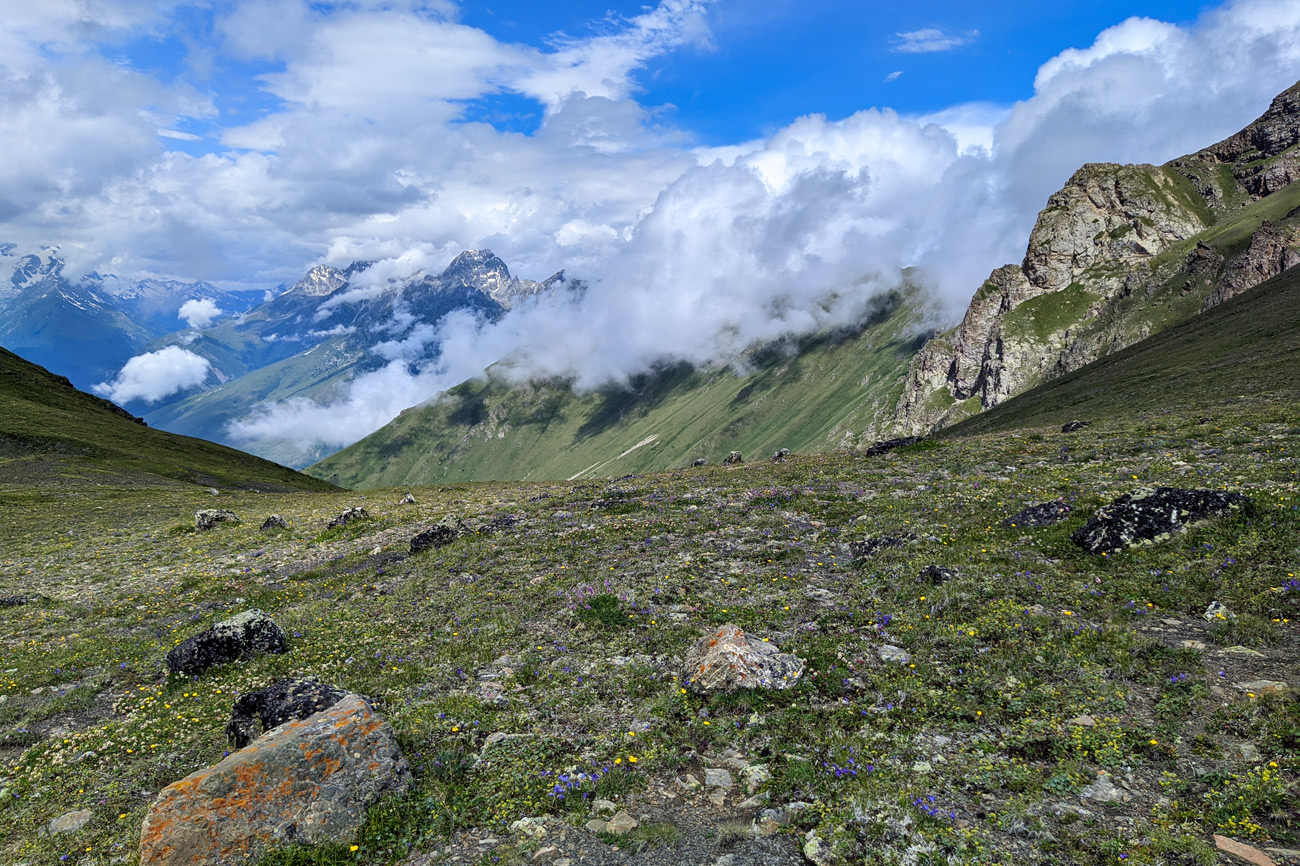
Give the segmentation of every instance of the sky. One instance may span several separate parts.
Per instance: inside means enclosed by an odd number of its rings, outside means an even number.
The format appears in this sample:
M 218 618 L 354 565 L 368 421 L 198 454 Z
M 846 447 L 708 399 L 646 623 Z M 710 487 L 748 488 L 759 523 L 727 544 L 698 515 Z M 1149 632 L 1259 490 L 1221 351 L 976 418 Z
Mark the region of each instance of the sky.
M 520 276 L 539 280 L 562 268 L 593 286 L 583 298 L 544 298 L 491 325 L 464 316 L 407 334 L 398 357 L 337 404 L 268 406 L 238 428 L 248 436 L 326 437 L 340 445 L 502 358 L 520 375 L 569 375 L 583 388 L 625 378 L 658 361 L 730 358 L 750 343 L 858 317 L 871 298 L 913 267 L 951 318 L 992 268 L 1022 258 L 1027 234 L 1046 199 L 1084 162 L 1161 162 L 1226 137 L 1264 111 L 1271 97 L 1300 79 L 1300 0 L 1057 2 L 701 0 L 456 3 L 452 0 L 206 0 L 0 0 L 0 239 L 27 248 L 57 244 L 70 272 L 206 280 L 226 288 L 262 289 L 295 281 L 312 264 L 376 260 L 375 280 L 439 270 L 464 248 L 492 249 Z M 209 325 L 220 313 L 196 305 L 187 322 Z M 165 371 L 155 357 L 131 368 Z

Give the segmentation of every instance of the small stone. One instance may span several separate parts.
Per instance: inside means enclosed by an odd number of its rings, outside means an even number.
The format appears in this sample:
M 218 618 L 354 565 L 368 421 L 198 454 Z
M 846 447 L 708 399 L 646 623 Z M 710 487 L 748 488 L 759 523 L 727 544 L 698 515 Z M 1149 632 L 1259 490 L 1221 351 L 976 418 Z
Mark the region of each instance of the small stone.
M 629 813 L 624 810 L 620 810 L 605 825 L 605 831 L 616 835 L 623 835 L 635 829 L 638 825 L 637 819 L 632 818 Z
M 544 838 L 547 834 L 545 818 L 537 817 L 524 817 L 513 822 L 508 826 L 511 832 L 527 838 L 539 839 Z
M 1199 651 L 1203 651 L 1207 649 L 1207 645 L 1201 641 L 1189 639 L 1179 641 L 1179 646 L 1183 648 Z
M 1092 784 L 1084 787 L 1079 792 L 1082 797 L 1099 802 L 1108 803 L 1120 802 L 1130 798 L 1114 785 L 1109 775 L 1105 773 L 1100 773 Z
M 899 647 L 887 644 L 882 646 L 877 650 L 878 655 L 882 661 L 903 664 L 910 662 L 911 655 Z
M 700 781 L 692 774 L 688 773 L 676 780 L 676 784 L 680 787 L 688 791 L 693 791 L 698 790 L 701 786 Z
M 554 861 L 554 866 L 572 866 L 572 860 L 569 858 L 561 858 Z
M 1233 646 L 1220 649 L 1219 652 L 1227 654 L 1238 655 L 1260 658 L 1264 658 L 1264 654 L 1252 649 L 1238 645 Z
M 760 793 L 752 796 L 741 802 L 738 807 L 744 810 L 757 809 L 766 803 L 769 795 L 766 793 Z
M 930 763 L 926 761 L 916 761 L 911 766 L 912 772 L 923 775 L 932 772 L 932 767 Z
M 1250 743 L 1244 743 L 1234 746 L 1230 751 L 1241 760 L 1245 762 L 1254 764 L 1260 762 L 1262 758 L 1261 754 L 1256 746 Z
M 706 768 L 705 773 L 705 785 L 711 787 L 718 787 L 726 789 L 730 789 L 733 785 L 733 778 L 730 772 L 725 769 Z
M 558 846 L 551 845 L 540 848 L 534 853 L 532 859 L 535 861 L 552 855 L 558 852 L 559 850 Z
M 607 823 L 604 819 L 590 819 L 585 825 L 586 829 L 594 833 L 597 833 L 605 831 Z
M 1226 621 L 1231 621 L 1236 619 L 1235 614 L 1230 611 L 1227 606 L 1216 600 L 1211 602 L 1202 616 L 1207 622 Z
M 734 866 L 736 859 L 736 854 L 725 854 L 718 858 L 713 864 L 713 866 Z
M 1242 862 L 1258 866 L 1276 866 L 1276 861 L 1258 849 L 1217 834 L 1213 838 L 1217 848 Z
M 771 779 L 771 774 L 767 766 L 760 764 L 750 764 L 740 771 L 740 776 L 747 793 L 753 794 Z
M 840 862 L 840 858 L 836 857 L 830 843 L 820 837 L 816 829 L 812 829 L 806 834 L 803 849 L 804 856 L 815 866 L 835 866 Z
M 54 834 L 62 834 L 78 832 L 88 825 L 92 817 L 92 812 L 88 810 L 78 810 L 63 814 L 51 820 L 46 826 L 47 832 Z
M 1085 727 L 1095 727 L 1096 723 L 1095 719 L 1089 715 L 1085 714 L 1070 719 L 1067 723 L 1073 725 Z
M 957 573 L 952 569 L 934 564 L 930 564 L 923 568 L 918 575 L 918 580 L 937 586 L 957 577 Z
M 725 805 L 728 793 L 726 789 L 715 789 L 707 795 L 709 800 L 716 806 L 721 807 Z
M 1284 681 L 1261 680 L 1233 683 L 1234 687 L 1241 691 L 1261 697 L 1285 693 L 1290 686 Z
M 617 811 L 617 807 L 615 803 L 607 799 L 595 799 L 592 804 L 594 811 L 598 813 L 613 814 Z

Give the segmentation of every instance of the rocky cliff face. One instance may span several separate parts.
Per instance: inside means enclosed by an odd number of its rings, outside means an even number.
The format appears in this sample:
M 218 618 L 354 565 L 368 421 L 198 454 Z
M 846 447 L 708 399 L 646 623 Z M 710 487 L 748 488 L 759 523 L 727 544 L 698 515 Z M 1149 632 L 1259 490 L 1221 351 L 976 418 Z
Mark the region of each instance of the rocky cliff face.
M 959 327 L 931 339 L 913 359 L 895 415 L 893 430 L 901 434 L 923 433 L 995 405 L 1024 390 L 1133 343 L 1166 326 L 1229 299 L 1300 262 L 1300 196 L 1289 186 L 1300 177 L 1300 88 L 1300 83 L 1277 97 L 1262 118 L 1223 142 L 1162 166 L 1097 164 L 1083 166 L 1047 203 L 1031 233 L 1023 263 L 996 269 L 974 296 Z

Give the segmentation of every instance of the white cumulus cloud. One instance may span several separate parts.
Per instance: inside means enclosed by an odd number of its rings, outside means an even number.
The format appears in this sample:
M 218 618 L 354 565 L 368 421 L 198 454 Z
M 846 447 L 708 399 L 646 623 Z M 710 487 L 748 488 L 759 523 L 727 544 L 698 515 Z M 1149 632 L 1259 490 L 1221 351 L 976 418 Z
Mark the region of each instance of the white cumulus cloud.
M 213 299 L 209 298 L 187 300 L 178 310 L 178 317 L 187 323 L 190 328 L 199 329 L 206 328 L 217 318 L 221 316 L 224 312 Z
M 135 356 L 128 360 L 113 381 L 97 385 L 94 391 L 122 405 L 136 399 L 152 403 L 183 390 L 201 385 L 205 380 L 211 368 L 209 360 L 187 350 L 172 345 L 159 350 Z

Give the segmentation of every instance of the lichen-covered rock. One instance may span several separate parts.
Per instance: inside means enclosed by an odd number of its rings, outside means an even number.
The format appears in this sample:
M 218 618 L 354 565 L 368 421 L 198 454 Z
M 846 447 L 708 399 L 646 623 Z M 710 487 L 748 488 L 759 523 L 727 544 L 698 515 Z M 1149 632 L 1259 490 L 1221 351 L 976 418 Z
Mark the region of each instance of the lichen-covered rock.
M 222 522 L 240 522 L 238 517 L 234 511 L 226 509 L 203 509 L 195 512 L 195 530 L 200 531 L 207 531 L 212 529 Z
M 1159 487 L 1141 489 L 1125 495 L 1098 510 L 1086 524 L 1072 535 L 1072 540 L 1087 551 L 1096 554 L 1112 552 L 1134 545 L 1160 541 L 1186 529 L 1190 524 L 1237 510 L 1249 505 L 1251 500 L 1242 494 L 1202 489 L 1186 489 Z
M 32 600 L 27 596 L 21 595 L 8 596 L 0 597 L 0 608 L 6 608 L 22 606 L 27 604 Z
M 278 529 L 288 529 L 288 523 L 280 514 L 272 514 L 265 519 L 260 527 L 260 531 L 272 531 Z
M 265 613 L 255 608 L 218 623 L 207 630 L 189 638 L 171 650 L 165 659 L 170 672 L 191 675 L 200 673 L 214 666 L 228 663 L 260 653 L 282 653 L 287 647 L 284 631 Z
M 226 728 L 227 736 L 238 749 L 250 744 L 259 734 L 291 721 L 305 718 L 332 706 L 350 693 L 312 678 L 282 680 L 267 688 L 240 696 L 233 706 L 231 719 Z
M 686 654 L 684 678 L 691 690 L 699 694 L 753 688 L 788 689 L 796 684 L 804 669 L 804 661 L 793 655 L 782 653 L 773 643 L 747 636 L 739 626 L 728 624 L 716 629 L 693 646 Z
M 331 520 L 327 525 L 327 529 L 331 529 L 346 526 L 355 521 L 369 518 L 370 516 L 364 507 L 356 506 L 347 509 Z
M 743 459 L 742 452 L 738 451 L 731 451 L 727 457 L 723 461 L 723 465 L 734 465 L 743 463 Z
M 419 533 L 410 540 L 410 554 L 416 554 L 431 549 L 436 549 L 448 545 L 458 537 L 459 532 L 456 527 L 443 523 L 434 526 Z
M 694 467 L 704 466 L 708 462 L 706 458 L 700 457 L 692 461 L 691 466 Z
M 918 575 L 918 580 L 937 586 L 957 577 L 957 572 L 953 569 L 935 564 L 929 564 L 922 569 Z
M 1047 502 L 1030 506 L 1005 519 L 1002 523 L 1003 527 L 1014 528 L 1038 528 L 1057 524 L 1067 519 L 1072 510 L 1072 507 L 1061 502 Z
M 416 504 L 416 500 L 412 493 L 407 492 L 399 502 L 398 505 L 407 505 Z
M 864 559 L 872 556 L 881 549 L 898 548 L 916 540 L 916 536 L 910 533 L 902 536 L 882 536 L 849 542 L 849 548 L 852 556 L 857 559 Z
M 294 843 L 345 843 L 354 838 L 369 806 L 386 794 L 404 792 L 411 776 L 391 726 L 360 697 L 351 694 L 322 712 L 281 726 L 212 767 L 197 772 L 165 788 L 147 813 L 141 833 L 140 866 L 228 866 L 251 862 L 273 848 Z
M 776 463 L 782 462 L 787 458 L 788 458 L 791 452 L 788 448 L 782 448 L 772 454 L 771 462 Z
M 1075 420 L 1066 423 L 1061 427 L 1061 432 L 1065 434 L 1073 433 L 1091 426 L 1091 421 Z

